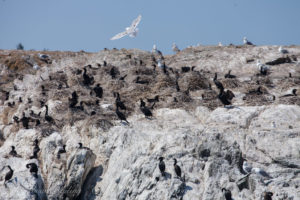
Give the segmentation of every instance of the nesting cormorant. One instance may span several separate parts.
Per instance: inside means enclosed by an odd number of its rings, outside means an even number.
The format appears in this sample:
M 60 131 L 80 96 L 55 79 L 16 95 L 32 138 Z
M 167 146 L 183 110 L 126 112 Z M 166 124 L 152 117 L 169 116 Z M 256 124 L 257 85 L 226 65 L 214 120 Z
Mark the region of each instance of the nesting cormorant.
M 231 75 L 231 70 L 229 70 L 227 74 L 225 74 L 224 78 L 236 78 L 236 76 L 235 75 Z
M 264 192 L 264 200 L 272 200 L 273 193 L 271 192 Z
M 165 165 L 164 160 L 163 162 L 164 157 L 159 157 L 159 166 L 158 164 L 159 168 L 160 172 L 161 172 L 162 176 L 165 176 Z
M 17 157 L 18 155 L 15 149 L 15 146 L 11 146 L 11 152 L 10 150 L 9 155 L 14 156 L 12 157 Z
M 119 107 L 117 105 L 116 112 L 116 113 L 119 119 L 122 121 L 124 120 L 125 121 L 129 124 L 129 123 L 126 119 L 125 114 L 119 111 Z
M 45 105 L 46 109 L 45 116 L 45 120 L 50 123 L 54 123 L 53 124 L 55 123 L 54 119 L 50 116 L 48 114 L 48 105 Z
M 221 90 L 224 90 L 223 84 L 219 81 L 217 79 L 217 74 L 216 72 L 213 80 L 217 88 Z
M 101 98 L 102 98 L 103 92 L 102 86 L 101 88 L 99 83 L 98 85 L 97 83 L 96 87 L 93 88 L 94 93 L 95 91 L 96 97 Z
M 231 191 L 226 189 L 227 188 L 222 188 L 222 191 L 226 200 L 232 200 L 232 196 Z
M 231 101 L 234 96 L 233 92 L 229 90 L 228 89 L 225 93 L 224 90 L 225 89 L 220 89 L 220 93 L 219 93 L 218 97 L 224 106 L 229 105 L 231 105 Z
M 63 145 L 63 148 L 58 150 L 57 154 L 57 158 L 60 159 L 60 154 L 65 153 L 66 153 L 65 147 L 67 146 L 65 145 Z
M 11 169 L 10 165 L 7 165 L 8 169 L 9 167 L 9 172 L 6 173 L 5 178 L 4 185 L 5 183 L 5 182 L 11 179 L 13 175 L 14 170 Z
M 157 95 L 152 99 L 148 99 L 146 100 L 150 103 L 155 102 L 159 102 L 159 95 Z
M 140 79 L 139 75 L 136 79 L 136 83 L 141 84 L 149 84 L 149 81 L 145 80 L 140 80 Z
M 174 169 L 177 176 L 181 178 L 181 168 L 177 165 L 177 161 L 174 157 L 173 161 L 174 159 L 174 163 L 173 166 L 174 164 Z
M 38 174 L 38 168 L 36 164 L 34 163 L 28 163 L 30 164 L 26 164 L 26 168 L 30 168 L 30 173 L 36 178 L 38 178 L 37 172 Z

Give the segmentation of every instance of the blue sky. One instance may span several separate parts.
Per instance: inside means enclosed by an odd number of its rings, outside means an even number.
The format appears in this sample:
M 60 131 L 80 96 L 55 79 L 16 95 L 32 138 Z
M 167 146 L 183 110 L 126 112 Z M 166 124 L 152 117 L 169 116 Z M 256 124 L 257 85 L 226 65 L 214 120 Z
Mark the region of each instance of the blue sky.
M 164 53 L 171 54 L 171 43 L 175 42 L 180 49 L 199 43 L 205 45 L 217 45 L 219 41 L 225 44 L 242 44 L 242 39 L 245 35 L 252 43 L 259 45 L 283 45 L 300 44 L 300 0 L 188 0 L 182 1 L 174 0 L 56 0 L 0 0 L 0 49 L 14 49 L 20 41 L 26 49 L 42 50 L 46 48 L 50 50 L 61 50 L 97 52 L 105 48 L 137 48 L 145 50 L 151 50 L 154 43 Z M 139 26 L 140 30 L 136 38 L 125 37 L 119 40 L 111 41 L 111 37 L 125 29 L 139 14 L 143 15 Z

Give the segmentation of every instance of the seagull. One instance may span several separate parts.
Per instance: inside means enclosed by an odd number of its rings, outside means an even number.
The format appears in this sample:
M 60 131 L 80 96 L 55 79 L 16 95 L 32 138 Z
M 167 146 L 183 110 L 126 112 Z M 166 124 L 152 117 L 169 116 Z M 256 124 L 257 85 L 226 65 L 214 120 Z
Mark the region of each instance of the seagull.
M 270 67 L 267 65 L 261 63 L 260 60 L 257 60 L 257 64 L 256 64 L 259 70 L 262 75 L 267 75 L 269 70 L 270 70 Z
M 126 27 L 126 30 L 120 33 L 119 33 L 110 39 L 110 40 L 114 40 L 119 39 L 127 35 L 129 35 L 131 37 L 136 37 L 138 32 L 138 28 L 137 27 L 141 20 L 142 16 L 140 14 L 132 23 L 130 27 Z
M 172 50 L 176 53 L 180 52 L 180 51 L 176 44 L 174 42 L 172 45 Z
M 253 45 L 250 41 L 249 42 L 245 36 L 243 39 L 244 46 L 245 45 Z
M 218 44 L 219 47 L 222 47 L 223 45 L 220 41 Z
M 259 175 L 264 177 L 272 179 L 270 178 L 272 178 L 267 172 L 262 169 L 258 168 L 252 168 L 251 172 Z
M 248 173 L 247 174 L 251 173 L 252 168 L 251 164 L 250 166 L 245 160 L 243 163 L 242 169 L 243 167 L 244 172 Z
M 152 53 L 157 53 L 157 48 L 156 44 L 154 44 L 152 49 Z
M 278 50 L 280 53 L 285 54 L 289 53 L 288 50 L 282 48 L 282 46 L 280 46 Z
M 35 70 L 39 70 L 41 68 L 36 64 L 34 65 L 33 66 L 34 71 Z

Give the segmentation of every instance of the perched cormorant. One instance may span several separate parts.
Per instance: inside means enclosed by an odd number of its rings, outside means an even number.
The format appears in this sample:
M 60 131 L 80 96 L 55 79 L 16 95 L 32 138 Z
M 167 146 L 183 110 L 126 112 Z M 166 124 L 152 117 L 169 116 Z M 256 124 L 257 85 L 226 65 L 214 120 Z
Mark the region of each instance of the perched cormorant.
M 264 200 L 272 200 L 273 193 L 271 192 L 264 192 Z
M 38 141 L 36 138 L 34 142 L 33 155 L 29 157 L 31 158 L 29 159 L 37 159 L 37 155 L 40 150 L 39 146 L 38 145 Z
M 173 161 L 174 159 L 174 163 L 173 166 L 174 164 L 174 169 L 177 176 L 181 178 L 181 168 L 177 165 L 177 161 L 174 157 Z
M 227 74 L 226 73 L 224 77 L 227 78 L 236 78 L 236 76 L 235 75 L 231 75 L 231 70 L 229 70 Z
M 213 80 L 217 88 L 221 90 L 221 89 L 224 90 L 223 84 L 219 81 L 217 79 L 217 74 L 216 72 Z
M 103 92 L 102 86 L 101 88 L 99 83 L 98 85 L 97 83 L 96 87 L 93 88 L 94 93 L 95 91 L 96 97 L 102 98 Z
M 22 103 L 22 99 L 23 98 L 19 97 L 19 102 Z
M 18 155 L 15 149 L 15 146 L 11 146 L 11 152 L 10 150 L 9 155 L 14 156 L 12 157 L 17 157 Z
M 70 108 L 74 108 L 75 106 L 78 102 L 78 96 L 75 90 L 72 94 L 72 98 L 69 98 L 69 106 Z
M 224 196 L 226 200 L 232 200 L 232 196 L 231 191 L 226 189 L 227 188 L 222 188 L 222 192 L 224 193 Z
M 177 78 L 175 83 L 176 85 L 176 91 L 179 92 L 180 90 L 179 83 L 178 85 L 178 81 Z
M 119 111 L 119 107 L 117 105 L 116 112 L 116 113 L 119 119 L 122 121 L 124 120 L 125 121 L 129 124 L 129 123 L 126 119 L 125 114 Z
M 165 165 L 164 160 L 163 162 L 164 157 L 159 157 L 159 166 L 158 164 L 159 168 L 159 169 L 163 177 L 165 174 Z
M 145 107 L 146 105 L 146 104 L 141 97 L 140 102 L 140 107 Z
M 10 165 L 7 165 L 8 169 L 9 167 L 9 172 L 6 173 L 5 178 L 4 185 L 5 183 L 5 182 L 11 179 L 13 175 L 14 170 L 11 169 Z
M 148 99 L 146 100 L 150 103 L 156 102 L 159 102 L 159 95 L 157 95 L 152 99 Z
M 142 111 L 146 118 L 151 117 L 152 117 L 152 113 L 149 108 L 148 108 L 145 106 L 140 106 L 140 110 Z
M 145 80 L 140 80 L 140 79 L 139 75 L 136 79 L 136 83 L 141 84 L 149 84 L 149 81 Z
M 83 84 L 87 86 L 88 86 L 92 84 L 93 84 L 94 80 L 94 78 L 92 75 L 91 78 L 88 74 L 87 76 L 87 72 L 86 68 L 84 68 L 83 79 Z
M 114 79 L 116 78 L 117 71 L 116 73 L 115 67 L 112 67 L 110 71 L 110 74 L 113 80 Z
M 126 76 L 127 78 L 127 74 L 125 74 L 125 75 L 119 78 L 119 80 L 124 80 L 125 78 Z
M 82 143 L 80 142 L 77 144 L 79 145 L 78 148 L 81 149 L 90 149 L 88 147 L 84 147 Z
M 8 101 L 8 106 L 12 108 L 13 108 L 15 104 L 14 100 L 13 103 L 9 102 Z
M 224 89 L 220 89 L 220 93 L 219 93 L 218 97 L 224 106 L 229 105 L 231 105 L 231 101 L 233 97 L 235 97 L 232 91 L 228 90 L 225 92 L 224 93 Z
M 121 101 L 120 96 L 118 92 L 116 92 L 116 102 L 115 100 L 116 107 L 118 107 L 123 110 L 126 110 L 126 107 L 123 101 Z
M 48 114 L 48 105 L 45 105 L 46 109 L 45 116 L 45 120 L 50 123 L 54 123 L 53 124 L 55 123 L 54 119 L 50 116 Z
M 38 168 L 36 164 L 34 163 L 28 163 L 30 164 L 26 164 L 26 168 L 30 168 L 30 173 L 36 178 L 38 178 L 37 171 L 38 173 Z
M 21 121 L 24 128 L 26 129 L 30 128 L 28 127 L 29 125 L 30 118 L 29 118 L 25 116 L 25 112 L 23 112 L 23 116 L 20 121 Z
M 77 74 L 75 75 L 79 75 L 83 72 L 81 71 L 83 70 L 77 69 L 75 73 Z
M 65 145 L 63 145 L 63 148 L 58 150 L 57 154 L 57 158 L 60 159 L 60 154 L 65 153 L 66 153 L 65 147 L 67 146 Z
M 190 67 L 184 66 L 182 67 L 181 68 L 182 73 L 185 73 L 190 71 L 192 69 Z

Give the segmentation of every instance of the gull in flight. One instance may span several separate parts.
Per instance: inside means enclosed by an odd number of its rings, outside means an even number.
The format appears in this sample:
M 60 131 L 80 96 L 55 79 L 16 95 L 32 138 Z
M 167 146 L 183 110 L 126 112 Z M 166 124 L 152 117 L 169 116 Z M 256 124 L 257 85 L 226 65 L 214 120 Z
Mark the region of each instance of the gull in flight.
M 131 37 L 136 37 L 138 32 L 138 28 L 137 27 L 141 20 L 142 16 L 140 14 L 132 23 L 130 27 L 126 27 L 126 30 L 123 32 L 119 33 L 110 39 L 110 40 L 114 40 L 119 39 L 127 35 L 129 35 Z

